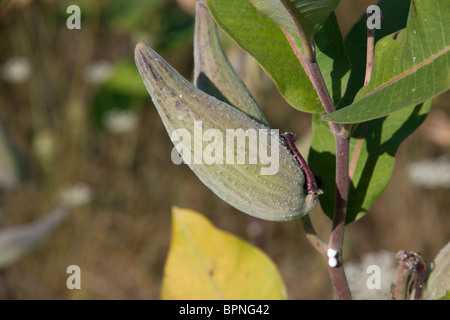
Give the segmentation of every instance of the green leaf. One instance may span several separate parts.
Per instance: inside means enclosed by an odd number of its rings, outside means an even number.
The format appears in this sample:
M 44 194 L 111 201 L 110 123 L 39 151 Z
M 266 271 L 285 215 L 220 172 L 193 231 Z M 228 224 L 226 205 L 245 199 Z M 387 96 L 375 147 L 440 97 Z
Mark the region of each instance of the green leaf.
M 313 113 L 322 112 L 323 108 L 313 86 L 303 68 L 302 64 L 290 44 L 285 34 L 279 26 L 264 16 L 246 0 L 207 0 L 208 8 L 219 26 L 242 48 L 254 57 L 271 78 L 286 101 L 299 110 Z M 317 60 L 322 69 L 323 76 L 333 96 L 340 98 L 346 87 L 346 81 L 342 78 L 348 70 L 348 64 L 339 29 L 335 18 L 332 14 L 327 21 L 329 30 L 334 30 L 334 32 L 322 32 L 325 27 L 315 35 L 321 41 L 317 46 Z M 294 41 L 302 52 L 300 40 L 294 36 Z
M 34 222 L 18 226 L 0 230 L 0 270 L 10 266 L 35 247 L 47 236 L 51 233 L 54 229 L 67 215 L 69 211 L 66 209 L 59 208 L 48 215 Z
M 340 0 L 289 0 L 295 8 L 297 14 L 300 18 L 307 34 L 311 36 L 315 34 L 322 26 L 325 21 L 338 5 Z M 294 21 L 289 13 L 280 0 L 250 0 L 251 3 L 265 16 L 276 23 L 282 28 L 294 35 L 299 36 L 298 30 Z
M 254 57 L 271 78 L 286 101 L 299 110 L 307 112 L 322 112 L 322 107 L 313 86 L 280 27 L 257 11 L 248 0 L 207 0 L 209 10 L 219 26 L 242 48 Z
M 373 73 L 369 85 L 361 89 L 358 93 L 353 104 L 323 117 L 327 121 L 346 123 L 355 123 L 382 117 L 403 108 L 416 105 L 441 93 L 450 88 L 450 38 L 448 34 L 450 30 L 450 2 L 446 0 L 416 0 L 411 2 L 410 10 L 408 18 L 407 27 L 378 41 L 375 48 L 375 56 Z
M 316 47 L 316 59 L 320 67 L 324 81 L 330 93 L 334 103 L 338 104 L 347 88 L 350 74 L 350 63 L 337 20 L 333 12 L 326 21 L 320 31 L 315 34 L 314 39 Z
M 231 65 L 226 56 L 221 45 L 217 27 L 214 21 L 209 14 L 205 2 L 202 0 L 197 2 L 196 7 L 196 23 L 194 41 L 194 84 L 201 90 L 223 101 L 236 107 L 248 115 L 268 126 L 269 125 L 257 103 L 247 88 Z
M 374 120 L 367 124 L 360 125 L 357 131 L 352 135 L 350 151 L 353 179 L 349 197 L 347 223 L 357 220 L 367 212 L 389 183 L 395 160 L 395 153 L 398 147 L 405 138 L 417 128 L 424 119 L 429 108 L 428 102 L 425 106 L 421 107 L 403 109 L 382 119 Z M 325 194 L 320 197 L 322 208 L 330 218 L 333 214 L 335 175 L 334 171 L 335 155 L 335 149 L 334 140 L 326 123 L 319 120 L 319 115 L 313 120 L 313 136 L 309 161 L 313 171 L 323 179 L 325 187 Z M 346 92 L 340 103 L 340 106 L 348 105 L 353 99 L 358 90 L 363 86 L 364 80 L 366 53 L 365 47 L 367 34 L 366 27 L 367 16 L 363 15 L 359 21 L 351 30 L 345 42 L 352 69 L 351 75 Z M 386 0 L 378 3 L 383 14 L 382 30 L 376 30 L 376 40 L 405 26 L 409 8 L 410 0 Z M 356 158 L 355 150 L 361 150 Z
M 281 277 L 275 265 L 265 253 L 231 234 L 218 229 L 199 213 L 188 209 L 172 208 L 172 219 L 173 223 L 171 245 L 165 267 L 161 295 L 162 299 L 169 300 L 192 300 L 221 299 L 235 300 L 286 299 L 286 290 Z
M 346 92 L 344 96 L 339 104 L 338 109 L 339 109 L 352 103 L 358 91 L 363 87 L 364 83 L 366 63 L 367 25 L 367 16 L 365 13 L 356 24 L 351 29 L 345 40 L 345 45 L 351 66 L 351 73 Z M 410 3 L 410 0 L 382 0 L 378 5 L 383 15 L 382 28 L 375 31 L 375 42 L 388 35 L 406 27 Z
M 450 241 L 445 247 L 440 250 L 434 261 L 432 269 L 428 277 L 426 285 L 426 289 L 424 293 L 424 299 L 438 299 L 442 298 L 446 296 L 447 301 L 449 299 L 450 277 Z
M 431 100 L 413 108 L 407 108 L 391 114 L 389 116 L 361 124 L 353 134 L 350 141 L 350 169 L 351 183 L 349 192 L 348 207 L 346 222 L 349 223 L 355 221 L 365 215 L 388 185 L 395 163 L 395 154 L 401 142 L 415 130 L 424 120 L 431 106 Z M 333 136 L 330 131 L 328 124 L 320 119 L 320 115 L 314 115 L 313 120 L 313 137 L 308 162 L 312 170 L 316 175 L 320 176 L 324 183 L 324 194 L 319 198 L 323 211 L 332 219 L 335 191 L 335 146 Z

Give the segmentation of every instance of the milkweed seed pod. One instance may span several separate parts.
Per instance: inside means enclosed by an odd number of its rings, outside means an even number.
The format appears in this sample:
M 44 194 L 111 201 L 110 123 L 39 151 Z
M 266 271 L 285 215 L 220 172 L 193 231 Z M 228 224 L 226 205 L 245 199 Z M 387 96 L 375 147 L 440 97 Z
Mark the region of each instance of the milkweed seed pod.
M 135 50 L 135 61 L 145 85 L 162 120 L 168 133 L 185 162 L 206 186 L 222 199 L 239 210 L 256 217 L 267 220 L 282 221 L 294 219 L 309 213 L 317 205 L 317 196 L 304 191 L 305 177 L 301 169 L 276 130 L 272 130 L 247 115 L 238 109 L 207 94 L 196 87 L 184 78 L 150 47 L 140 41 Z M 203 148 L 206 141 L 207 145 Z
M 231 105 L 236 107 L 251 117 L 257 120 L 268 127 L 269 125 L 257 103 L 228 60 L 221 45 L 217 26 L 212 18 L 204 1 L 200 0 L 196 3 L 195 29 L 194 38 L 194 77 L 193 82 L 199 89 Z

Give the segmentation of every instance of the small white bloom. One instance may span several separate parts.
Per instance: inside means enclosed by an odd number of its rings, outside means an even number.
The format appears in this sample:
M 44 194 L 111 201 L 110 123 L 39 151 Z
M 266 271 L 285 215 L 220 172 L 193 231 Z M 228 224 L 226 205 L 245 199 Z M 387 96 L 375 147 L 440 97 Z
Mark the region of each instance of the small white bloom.
M 414 163 L 410 164 L 407 169 L 407 173 L 410 180 L 416 186 L 425 188 L 429 189 L 439 187 L 450 188 L 450 161 L 446 156 L 442 156 L 435 159 L 429 159 Z
M 22 83 L 30 78 L 31 70 L 31 65 L 27 58 L 18 56 L 10 58 L 2 65 L 0 74 L 2 79 L 7 82 L 14 84 Z
M 117 133 L 117 134 L 130 132 L 132 130 L 136 127 L 138 122 L 138 118 L 136 112 L 127 110 L 114 110 L 107 112 L 104 119 L 107 130 L 113 133 Z
M 68 207 L 72 207 L 84 205 L 88 203 L 92 200 L 93 195 L 92 194 L 91 188 L 87 185 L 83 183 L 79 182 L 79 183 L 74 184 L 64 188 L 61 191 L 61 200 L 62 204 Z
M 113 67 L 112 63 L 109 62 L 104 60 L 99 60 L 101 61 L 97 61 L 93 62 L 86 67 L 84 71 L 85 80 L 90 83 L 95 84 L 101 84 L 108 80 L 111 76 L 112 75 Z

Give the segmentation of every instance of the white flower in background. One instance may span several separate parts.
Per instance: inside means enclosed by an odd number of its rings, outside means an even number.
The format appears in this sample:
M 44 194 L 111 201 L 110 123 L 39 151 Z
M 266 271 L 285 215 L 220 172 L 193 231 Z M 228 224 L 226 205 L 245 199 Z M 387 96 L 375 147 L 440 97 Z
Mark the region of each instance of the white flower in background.
M 61 203 L 63 205 L 70 208 L 87 204 L 92 200 L 93 196 L 91 188 L 84 183 L 80 182 L 75 184 L 67 186 L 60 191 Z
M 128 110 L 113 110 L 106 113 L 104 119 L 104 123 L 108 131 L 118 134 L 130 132 L 132 130 L 137 126 L 138 121 L 138 117 L 136 112 Z
M 22 83 L 27 80 L 28 80 L 31 74 L 31 65 L 28 59 L 24 57 L 16 56 L 17 57 L 12 57 L 7 60 L 1 67 L 0 73 L 1 77 L 4 81 L 9 83 L 16 84 Z
M 104 60 L 101 60 L 90 63 L 85 69 L 84 72 L 85 80 L 92 84 L 101 84 L 108 80 L 111 77 L 113 69 L 113 65 L 111 62 Z
M 442 156 L 435 159 L 427 159 L 420 162 L 413 163 L 408 166 L 407 171 L 408 176 L 411 182 L 412 183 L 417 186 L 429 189 L 439 187 L 450 188 L 450 161 L 446 156 Z
M 385 300 L 389 298 L 391 289 L 391 285 L 397 283 L 397 272 L 398 262 L 395 257 L 395 253 L 387 251 L 381 251 L 379 252 L 366 254 L 360 261 L 350 261 L 345 263 L 344 267 L 351 292 L 352 292 L 352 298 L 356 300 Z M 379 282 L 379 289 L 367 285 L 373 277 L 380 275 Z M 380 274 L 378 274 L 373 270 L 378 270 Z

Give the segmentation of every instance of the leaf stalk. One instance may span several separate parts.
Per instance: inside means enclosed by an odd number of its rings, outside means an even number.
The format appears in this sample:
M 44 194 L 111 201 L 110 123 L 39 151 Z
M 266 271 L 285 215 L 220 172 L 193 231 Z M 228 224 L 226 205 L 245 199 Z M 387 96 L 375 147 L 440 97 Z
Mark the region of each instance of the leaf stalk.
M 324 255 L 324 247 L 315 232 L 310 221 L 302 219 L 303 226 L 307 235 L 309 242 L 327 259 L 329 272 L 336 299 L 343 300 L 347 300 L 351 299 L 351 294 L 343 267 L 342 258 L 342 246 L 343 242 L 347 209 L 349 182 L 349 150 L 351 130 L 351 125 L 347 125 L 335 123 L 329 123 L 336 141 L 336 173 L 335 180 L 336 184 L 335 205 L 332 227 L 327 251 Z M 314 44 L 311 38 L 307 35 L 300 17 L 298 16 L 292 3 L 288 0 L 282 0 L 283 4 L 295 22 L 305 54 L 303 56 L 300 51 L 291 35 L 286 30 L 284 32 L 296 55 L 300 61 L 316 91 L 326 113 L 331 113 L 337 111 L 324 80 L 315 56 Z M 337 254 L 331 257 L 327 254 L 330 249 Z

